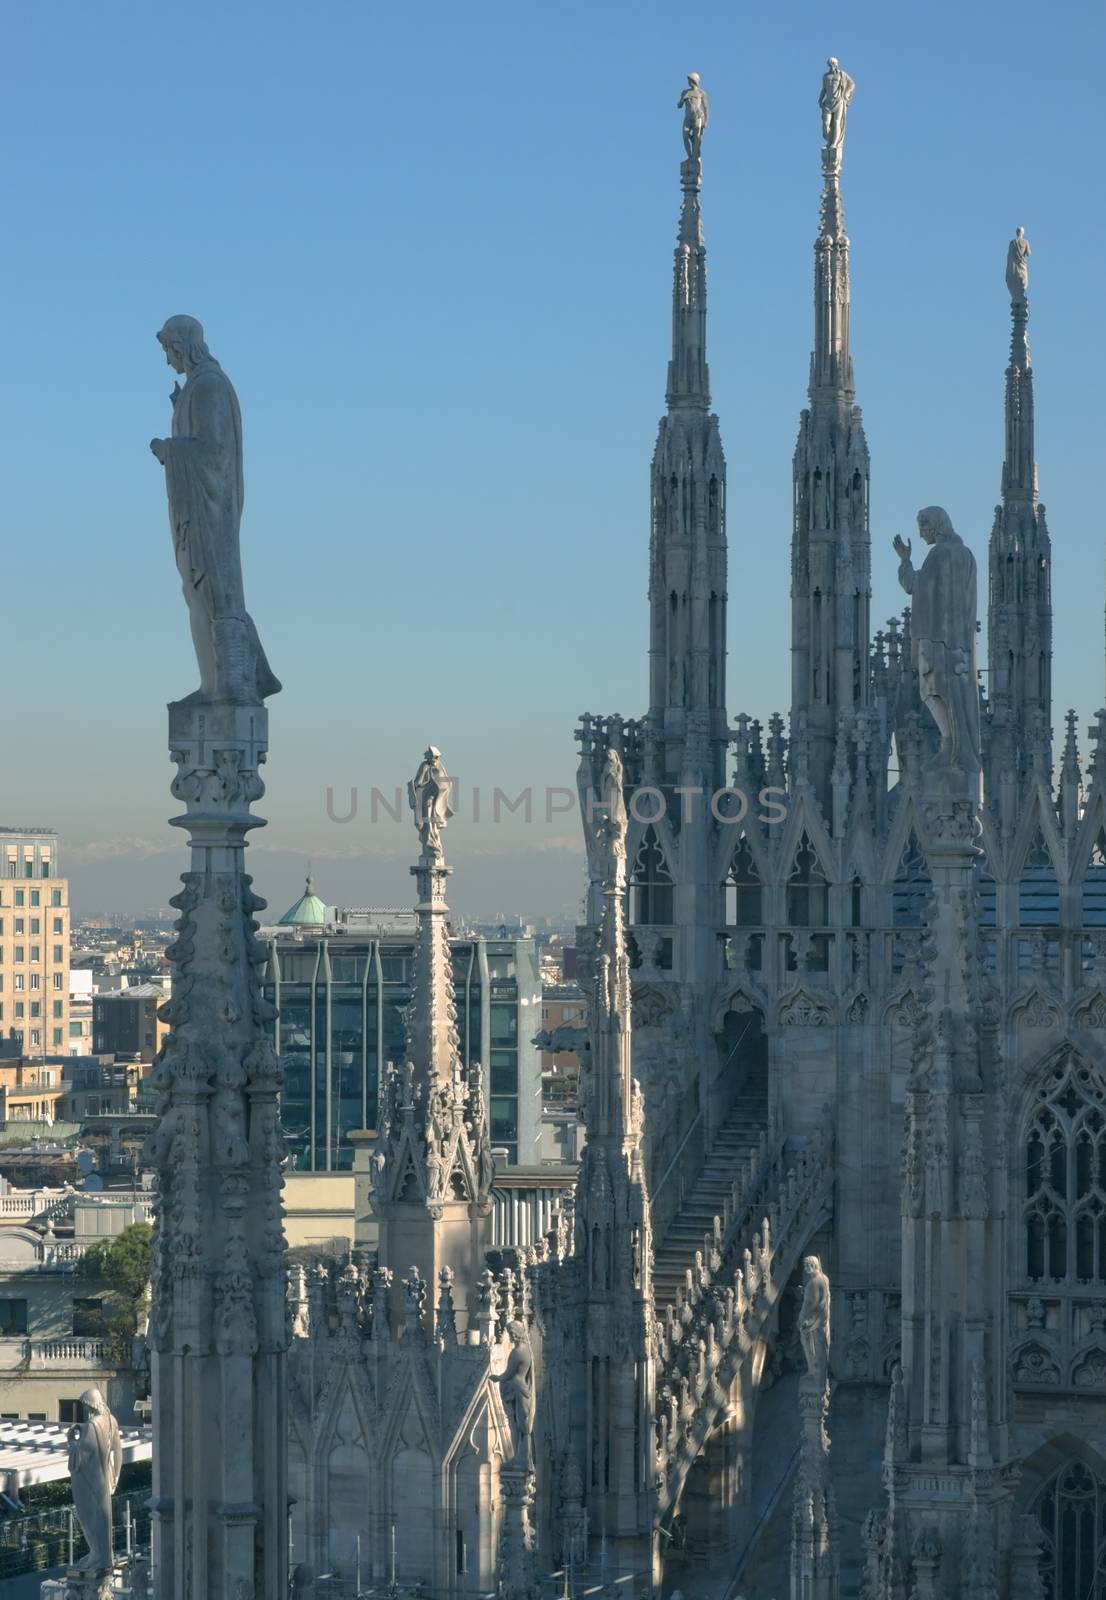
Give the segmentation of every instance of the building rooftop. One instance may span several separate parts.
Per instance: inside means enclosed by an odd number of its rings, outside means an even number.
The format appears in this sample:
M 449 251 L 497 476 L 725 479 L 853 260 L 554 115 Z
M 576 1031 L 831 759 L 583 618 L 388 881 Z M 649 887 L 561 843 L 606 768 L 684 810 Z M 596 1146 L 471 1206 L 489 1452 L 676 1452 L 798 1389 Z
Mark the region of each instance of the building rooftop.
M 68 1424 L 13 1422 L 0 1423 L 0 1492 L 14 1499 L 18 1499 L 18 1491 L 25 1486 L 69 1478 Z M 124 1464 L 152 1459 L 152 1429 L 121 1426 L 120 1433 Z

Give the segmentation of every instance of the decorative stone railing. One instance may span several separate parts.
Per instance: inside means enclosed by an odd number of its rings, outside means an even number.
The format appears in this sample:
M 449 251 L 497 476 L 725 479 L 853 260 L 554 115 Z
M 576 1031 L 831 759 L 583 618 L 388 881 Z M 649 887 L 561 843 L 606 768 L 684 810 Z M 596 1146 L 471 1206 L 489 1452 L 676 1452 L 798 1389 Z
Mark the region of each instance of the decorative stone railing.
M 383 1266 L 362 1266 L 350 1261 L 336 1273 L 320 1264 L 310 1270 L 296 1264 L 287 1275 L 287 1308 L 293 1343 L 334 1336 L 379 1341 L 423 1335 L 430 1325 L 429 1308 L 434 1303 L 433 1340 L 441 1349 L 491 1347 L 497 1345 L 512 1321 L 533 1322 L 543 1286 L 543 1268 L 566 1261 L 573 1251 L 566 1213 L 560 1212 L 554 1228 L 537 1243 L 496 1252 L 504 1263 L 494 1272 L 488 1267 L 478 1278 L 464 1319 L 455 1307 L 452 1268 L 442 1268 L 437 1285 L 428 1284 L 414 1268 L 400 1280 L 403 1314 L 398 1327 L 394 1326 L 392 1309 L 395 1274 Z
M 687 1322 L 681 1322 L 679 1339 L 671 1340 L 668 1328 L 660 1332 L 657 1369 L 655 1484 L 657 1517 L 663 1517 L 678 1503 L 687 1475 L 709 1436 L 727 1411 L 731 1387 L 754 1349 L 805 1246 L 831 1204 L 833 1183 L 832 1132 L 828 1117 L 819 1136 L 800 1153 L 783 1178 L 758 1230 L 749 1233 L 731 1282 L 723 1285 L 724 1260 L 699 1292 Z M 773 1160 L 766 1180 L 776 1175 L 777 1162 Z
M 1090 1392 L 1106 1391 L 1106 1296 L 1089 1294 L 1086 1286 L 1050 1282 L 1041 1283 L 1037 1292 L 1027 1290 L 1009 1296 L 1010 1377 L 1016 1389 Z
M 665 1362 L 674 1356 L 683 1338 L 685 1330 L 693 1324 L 700 1305 L 719 1280 L 732 1258 L 739 1238 L 747 1236 L 757 1217 L 769 1207 L 787 1176 L 784 1140 L 769 1129 L 765 1129 L 751 1155 L 741 1161 L 721 1214 L 715 1216 L 712 1229 L 703 1236 L 702 1249 L 696 1251 L 675 1300 L 660 1313 L 660 1346 Z
M 0 1347 L 5 1353 L 9 1350 L 19 1353 L 14 1363 L 35 1368 L 45 1366 L 98 1367 L 108 1364 L 104 1340 L 84 1338 L 70 1338 L 51 1340 L 37 1340 L 25 1339 L 4 1341 Z
M 73 1190 L 38 1189 L 13 1191 L 0 1196 L 0 1221 L 9 1222 L 36 1219 L 56 1219 L 71 1212 Z

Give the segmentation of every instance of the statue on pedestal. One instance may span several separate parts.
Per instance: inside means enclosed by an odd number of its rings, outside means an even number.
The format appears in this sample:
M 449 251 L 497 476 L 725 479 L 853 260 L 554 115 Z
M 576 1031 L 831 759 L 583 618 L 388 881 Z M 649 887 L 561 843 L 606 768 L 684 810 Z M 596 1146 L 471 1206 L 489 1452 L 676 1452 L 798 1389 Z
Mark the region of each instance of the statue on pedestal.
M 201 324 L 190 316 L 171 316 L 157 336 L 169 366 L 186 377 L 185 386 L 174 385 L 171 438 L 150 440 L 150 450 L 165 469 L 173 547 L 188 610 L 201 681 L 195 700 L 254 704 L 282 687 L 270 669 L 254 624 L 245 608 L 238 535 L 244 502 L 241 416 L 235 391 L 205 343 Z
M 840 151 L 844 142 L 847 112 L 855 91 L 855 81 L 840 67 L 837 59 L 832 57 L 827 59 L 827 70 L 823 77 L 819 101 L 822 118 L 822 132 L 825 145 L 831 149 Z
M 683 138 L 686 153 L 688 160 L 698 160 L 701 156 L 702 139 L 709 120 L 709 102 L 706 93 L 701 89 L 699 73 L 689 73 L 688 86 L 682 93 L 676 107 L 684 110 Z
M 518 1320 L 512 1320 L 506 1329 L 514 1344 L 506 1367 L 497 1379 L 511 1425 L 514 1450 L 511 1466 L 531 1468 L 533 1463 L 532 1440 L 535 1415 L 535 1400 L 533 1384 L 533 1354 L 526 1325 Z
M 918 672 L 921 697 L 941 736 L 939 764 L 963 773 L 975 793 L 980 767 L 980 715 L 975 656 L 976 616 L 976 561 L 953 527 L 946 511 L 934 505 L 917 513 L 920 536 L 931 548 L 920 570 L 911 566 L 911 542 L 896 535 L 892 545 L 900 560 L 898 576 L 901 586 L 911 597 L 911 660 Z
M 831 1325 L 831 1292 L 828 1278 L 822 1269 L 819 1257 L 811 1255 L 804 1258 L 804 1292 L 798 1319 L 798 1329 L 803 1352 L 809 1374 L 823 1387 L 828 1381 L 828 1368 Z
M 451 780 L 444 767 L 440 751 L 431 745 L 426 751 L 416 775 L 408 784 L 408 800 L 415 817 L 415 824 L 425 854 L 434 857 L 442 856 L 442 830 L 454 814 L 450 801 Z
M 99 1391 L 91 1388 L 79 1396 L 86 1420 L 71 1427 L 68 1433 L 68 1463 L 75 1511 L 88 1546 L 88 1554 L 78 1563 L 79 1569 L 96 1572 L 109 1571 L 113 1565 L 111 1503 L 122 1468 L 122 1447 L 117 1423 Z
M 1028 282 L 1028 259 L 1031 252 L 1023 227 L 1019 226 L 1008 248 L 1006 271 L 1006 283 L 1013 304 L 1025 304 L 1027 300 Z

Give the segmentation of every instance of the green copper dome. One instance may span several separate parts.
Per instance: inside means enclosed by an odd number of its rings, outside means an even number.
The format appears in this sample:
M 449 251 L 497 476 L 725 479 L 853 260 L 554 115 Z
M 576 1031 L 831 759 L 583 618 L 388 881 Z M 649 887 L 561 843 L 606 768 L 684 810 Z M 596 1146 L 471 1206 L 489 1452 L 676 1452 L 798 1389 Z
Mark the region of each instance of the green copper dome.
M 322 926 L 326 921 L 326 905 L 313 893 L 312 878 L 308 875 L 305 882 L 305 892 L 300 898 L 280 919 L 280 925 L 307 926 Z

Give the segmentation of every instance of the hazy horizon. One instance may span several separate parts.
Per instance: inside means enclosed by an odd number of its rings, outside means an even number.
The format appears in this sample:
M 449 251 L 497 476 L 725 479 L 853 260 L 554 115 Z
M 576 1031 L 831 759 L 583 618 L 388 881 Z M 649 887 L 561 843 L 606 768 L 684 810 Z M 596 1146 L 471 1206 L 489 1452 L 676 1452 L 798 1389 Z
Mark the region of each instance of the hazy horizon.
M 682 147 L 676 101 L 689 70 L 700 71 L 712 108 L 703 151 L 711 377 L 729 467 L 729 711 L 788 709 L 791 455 L 806 392 L 820 182 L 818 85 L 831 52 L 856 79 L 842 171 L 853 280 L 853 358 L 872 460 L 873 624 L 903 608 L 891 543 L 924 504 L 942 503 L 982 564 L 999 487 L 1010 319 L 1003 265 L 1015 226 L 1027 228 L 1039 472 L 1054 548 L 1055 728 L 1075 703 L 1081 733 L 1104 698 L 1104 535 L 1098 477 L 1104 224 L 1099 206 L 1101 12 L 1087 4 L 930 6 L 923 21 L 869 2 L 735 14 L 717 0 L 678 13 L 653 1 L 603 12 L 571 0 L 553 18 L 505 3 L 374 12 L 341 0 L 311 17 L 288 4 L 190 5 L 186 20 L 123 0 L 105 12 L 15 7 L 10 20 L 0 121 L 7 139 L 10 278 L 17 287 L 0 402 L 9 661 L 18 665 L 2 721 L 9 750 L 0 821 L 57 827 L 76 912 L 164 906 L 185 864 L 185 838 L 172 830 L 165 705 L 195 687 L 195 667 L 168 535 L 164 480 L 146 441 L 168 430 L 171 378 L 153 334 L 170 313 L 194 313 L 239 393 L 244 417 L 246 506 L 242 532 L 247 601 L 285 691 L 269 702 L 271 747 L 250 866 L 275 916 L 298 896 L 308 861 L 328 902 L 409 904 L 410 823 L 332 822 L 325 798 L 405 784 L 428 742 L 484 793 L 573 788 L 578 714 L 646 709 L 649 463 L 664 398 Z M 451 903 L 461 916 L 576 917 L 585 882 L 577 817 L 454 821 L 447 836 Z

